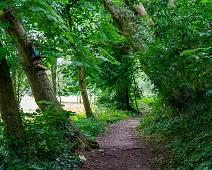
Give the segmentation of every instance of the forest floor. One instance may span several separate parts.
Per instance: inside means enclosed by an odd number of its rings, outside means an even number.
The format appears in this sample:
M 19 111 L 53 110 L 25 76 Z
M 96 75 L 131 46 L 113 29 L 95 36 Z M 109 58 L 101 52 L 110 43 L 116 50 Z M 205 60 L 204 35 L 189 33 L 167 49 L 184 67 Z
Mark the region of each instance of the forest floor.
M 136 128 L 139 124 L 141 118 L 132 118 L 134 119 L 123 120 L 116 124 L 115 124 L 108 128 L 108 132 L 106 136 L 101 136 L 97 139 L 100 145 L 100 149 L 96 150 L 93 150 L 89 152 L 81 153 L 85 156 L 86 160 L 85 164 L 80 167 L 79 170 L 152 170 L 156 169 L 155 164 L 154 155 L 151 149 L 136 137 Z

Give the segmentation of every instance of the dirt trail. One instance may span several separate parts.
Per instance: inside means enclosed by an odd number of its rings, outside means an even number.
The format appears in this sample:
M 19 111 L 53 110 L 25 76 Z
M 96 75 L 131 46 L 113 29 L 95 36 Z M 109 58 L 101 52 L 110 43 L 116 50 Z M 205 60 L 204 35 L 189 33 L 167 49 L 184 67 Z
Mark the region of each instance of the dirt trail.
M 150 149 L 143 143 L 136 138 L 135 129 L 139 124 L 140 121 L 138 117 L 133 119 L 120 121 L 119 123 L 112 126 L 109 129 L 107 136 L 100 137 L 98 140 L 100 144 L 101 149 L 88 152 L 84 153 L 87 160 L 83 166 L 78 169 L 81 170 L 155 170 L 154 157 Z

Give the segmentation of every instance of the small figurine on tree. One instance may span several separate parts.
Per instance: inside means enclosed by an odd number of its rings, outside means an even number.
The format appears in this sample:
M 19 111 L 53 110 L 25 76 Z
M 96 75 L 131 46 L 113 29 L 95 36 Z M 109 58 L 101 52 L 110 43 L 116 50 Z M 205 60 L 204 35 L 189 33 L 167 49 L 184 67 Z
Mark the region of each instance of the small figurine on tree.
M 44 55 L 43 57 L 39 51 L 38 51 L 36 47 L 36 43 L 32 43 L 31 48 L 32 46 L 32 55 L 31 59 L 33 62 L 33 63 L 36 67 L 37 68 L 38 68 L 45 70 L 49 70 L 47 68 L 42 65 L 42 58 L 44 58 Z

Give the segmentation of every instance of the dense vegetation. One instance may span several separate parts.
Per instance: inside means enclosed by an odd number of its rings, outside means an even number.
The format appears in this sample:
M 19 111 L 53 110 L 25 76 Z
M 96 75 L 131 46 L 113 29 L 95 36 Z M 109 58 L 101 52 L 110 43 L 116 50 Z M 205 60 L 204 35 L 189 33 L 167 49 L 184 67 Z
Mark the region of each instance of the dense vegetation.
M 95 137 L 100 133 L 105 133 L 106 126 L 117 121 L 134 116 L 139 113 L 144 114 L 138 131 L 156 136 L 160 136 L 170 144 L 172 153 L 166 169 L 212 169 L 212 67 L 212 2 L 208 0 L 156 0 L 152 1 L 144 0 L 105 0 L 99 1 L 55 0 L 10 1 L 2 0 L 0 4 L 0 109 L 1 116 L 0 163 L 0 169 L 76 169 L 81 162 L 80 156 L 74 154 L 78 148 L 84 149 L 99 148 Z M 57 97 L 81 94 L 86 114 L 78 114 L 64 110 Z M 24 113 L 20 107 L 20 101 L 25 94 L 32 95 L 40 108 L 32 114 Z

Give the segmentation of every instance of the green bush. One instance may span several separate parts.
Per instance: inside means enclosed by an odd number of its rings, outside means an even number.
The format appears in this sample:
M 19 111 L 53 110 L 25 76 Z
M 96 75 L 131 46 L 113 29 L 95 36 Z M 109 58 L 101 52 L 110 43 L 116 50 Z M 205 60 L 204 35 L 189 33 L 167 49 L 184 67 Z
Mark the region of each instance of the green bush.
M 94 139 L 100 134 L 104 134 L 106 133 L 105 129 L 106 123 L 100 120 L 93 118 L 89 119 L 91 118 L 80 118 L 80 116 L 76 122 L 75 120 L 76 125 L 81 129 L 83 130 L 83 131 L 86 135 L 87 136 L 93 139 Z
M 98 106 L 98 108 L 94 108 L 93 111 L 93 118 L 91 118 L 87 119 L 84 114 L 79 114 L 72 116 L 72 119 L 80 129 L 82 129 L 85 134 L 91 138 L 95 139 L 99 134 L 106 134 L 106 132 L 105 127 L 109 125 L 117 122 L 124 119 L 127 119 L 137 115 L 133 112 L 125 111 L 121 110 L 117 110 L 114 108 L 110 107 Z
M 148 134 L 162 134 L 165 139 L 171 139 L 172 143 L 172 153 L 171 168 L 178 169 L 212 169 L 212 155 L 211 157 L 212 149 L 212 113 L 212 109 L 210 100 L 206 99 L 195 103 L 192 105 L 183 112 L 178 112 L 171 108 L 166 106 L 163 101 L 160 100 L 156 102 L 151 114 L 144 115 L 139 128 L 141 130 Z
M 77 167 L 80 162 L 80 158 L 74 155 L 74 150 L 77 144 L 76 139 L 76 134 L 74 130 L 69 126 L 71 126 L 68 120 L 71 115 L 73 120 L 83 131 L 87 136 L 94 139 L 100 134 L 105 134 L 106 132 L 105 127 L 110 124 L 116 122 L 120 120 L 129 118 L 134 114 L 130 112 L 124 111 L 119 111 L 109 108 L 102 107 L 98 107 L 98 109 L 94 109 L 94 117 L 87 119 L 85 114 L 77 114 L 70 112 L 63 111 L 59 114 L 55 112 L 55 106 L 51 106 L 43 113 L 39 110 L 32 114 L 23 113 L 23 120 L 26 132 L 28 138 L 29 146 L 30 151 L 28 152 L 21 142 L 19 142 L 14 138 L 7 138 L 5 131 L 1 122 L 0 134 L 2 134 L 0 140 L 0 169 L 17 170 L 28 170 L 55 169 L 59 170 L 65 169 L 69 169 L 73 170 L 78 168 Z M 10 146 L 15 144 L 18 149 Z
M 59 170 L 66 169 L 77 169 L 77 165 L 79 164 L 80 160 L 77 156 L 74 155 L 74 151 L 76 144 L 76 133 L 72 129 L 68 120 L 71 113 L 64 111 L 63 110 L 60 114 L 56 114 L 54 106 L 50 106 L 48 110 L 43 113 L 37 109 L 37 112 L 32 114 L 23 114 L 24 119 L 23 119 L 29 144 L 29 152 L 26 151 L 28 149 L 20 147 L 20 144 L 14 139 L 9 139 L 5 136 L 1 138 L 1 145 L 0 150 L 1 154 L 0 159 L 3 155 L 2 168 L 0 164 L 1 169 L 15 170 L 44 169 L 55 169 Z M 19 150 L 11 149 L 10 144 L 15 144 L 13 143 L 17 143 Z

